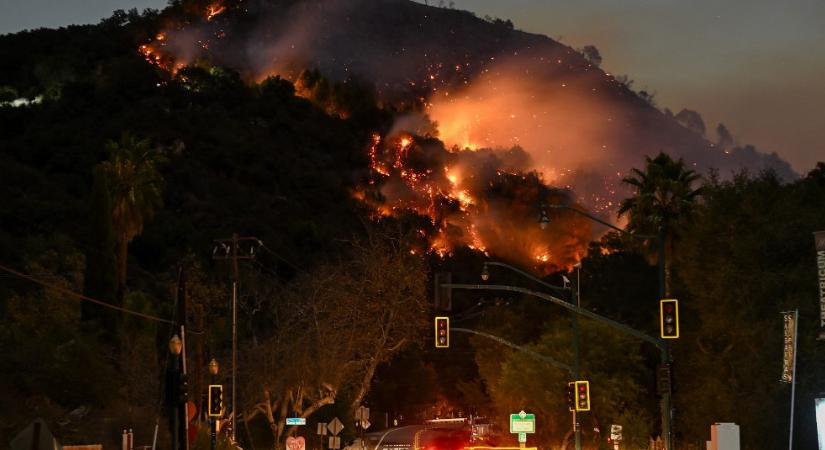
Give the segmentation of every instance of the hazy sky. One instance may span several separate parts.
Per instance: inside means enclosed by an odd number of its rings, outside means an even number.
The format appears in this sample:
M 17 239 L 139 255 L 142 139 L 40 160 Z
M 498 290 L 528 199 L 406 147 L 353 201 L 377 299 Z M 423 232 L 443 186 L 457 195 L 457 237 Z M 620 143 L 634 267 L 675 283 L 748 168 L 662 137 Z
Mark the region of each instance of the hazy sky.
M 753 143 L 764 151 L 776 151 L 801 172 L 809 170 L 816 161 L 825 159 L 825 0 L 819 0 L 532 0 L 454 0 L 456 8 L 471 10 L 480 16 L 488 15 L 511 19 L 519 29 L 548 35 L 574 47 L 595 44 L 604 58 L 603 68 L 614 74 L 626 74 L 635 80 L 634 88 L 656 92 L 657 103 L 676 112 L 684 107 L 700 111 L 712 135 L 718 121 L 724 122 L 741 143 Z M 52 27 L 74 23 L 95 23 L 115 9 L 164 7 L 166 0 L 0 0 L 0 33 L 14 32 L 25 28 Z

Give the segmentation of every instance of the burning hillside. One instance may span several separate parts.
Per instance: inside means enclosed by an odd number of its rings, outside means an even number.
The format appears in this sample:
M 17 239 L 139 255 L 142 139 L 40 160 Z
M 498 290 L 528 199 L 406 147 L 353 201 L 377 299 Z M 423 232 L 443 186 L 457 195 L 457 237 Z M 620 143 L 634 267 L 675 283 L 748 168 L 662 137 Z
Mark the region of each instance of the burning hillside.
M 591 235 L 589 222 L 574 214 L 560 215 L 544 229 L 538 224 L 541 204 L 570 204 L 570 192 L 546 186 L 537 172 L 529 172 L 530 156 L 517 147 L 508 151 L 464 150 L 447 151 L 438 139 L 413 136 L 405 132 L 399 132 L 384 139 L 376 134 L 369 149 L 372 175 L 368 188 L 355 194 L 362 200 L 373 205 L 378 215 L 396 216 L 412 213 L 428 218 L 429 223 L 419 231 L 428 239 L 429 250 L 443 255 L 462 245 L 486 253 L 488 249 L 497 255 L 546 272 L 568 268 L 582 258 Z
M 535 223 L 540 196 L 549 195 L 553 201 L 578 204 L 608 216 L 625 194 L 619 180 L 646 155 L 664 151 L 683 158 L 700 172 L 715 167 L 724 174 L 743 168 L 760 170 L 777 161 L 755 152 L 733 158 L 696 133 L 655 108 L 609 74 L 588 62 L 580 53 L 546 37 L 515 31 L 509 22 L 480 20 L 468 12 L 431 7 L 406 0 L 228 0 L 209 3 L 194 0 L 183 3 L 184 18 L 174 20 L 152 41 L 139 48 L 149 62 L 173 73 L 184 65 L 195 62 L 230 66 L 256 82 L 274 74 L 292 80 L 309 67 L 336 81 L 357 77 L 373 82 L 381 102 L 411 113 L 396 122 L 395 128 L 367 144 L 375 179 L 359 194 L 383 214 L 413 212 L 430 218 L 431 249 L 443 253 L 460 244 L 520 261 L 547 263 L 545 269 L 564 267 L 579 258 L 590 229 L 584 223 L 560 224 L 542 232 Z M 435 124 L 424 131 L 417 128 L 420 123 Z

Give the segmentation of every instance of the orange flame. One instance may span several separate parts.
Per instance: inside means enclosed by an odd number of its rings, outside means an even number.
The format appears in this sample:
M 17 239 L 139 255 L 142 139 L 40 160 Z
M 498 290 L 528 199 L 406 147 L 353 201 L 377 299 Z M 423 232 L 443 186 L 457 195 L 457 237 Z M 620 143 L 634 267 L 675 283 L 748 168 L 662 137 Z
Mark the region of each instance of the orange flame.
M 226 6 L 223 5 L 219 2 L 215 2 L 207 6 L 206 11 L 206 17 L 207 21 L 211 21 L 214 17 L 222 13 L 226 10 Z

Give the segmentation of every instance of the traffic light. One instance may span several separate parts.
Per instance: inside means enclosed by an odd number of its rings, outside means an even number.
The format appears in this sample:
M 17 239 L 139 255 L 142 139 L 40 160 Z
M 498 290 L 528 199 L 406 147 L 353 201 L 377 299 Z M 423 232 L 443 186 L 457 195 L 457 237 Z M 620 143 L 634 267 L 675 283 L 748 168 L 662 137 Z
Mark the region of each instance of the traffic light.
M 449 348 L 449 317 L 443 316 L 435 317 L 435 348 Z
M 209 385 L 208 396 L 208 415 L 211 417 L 218 417 L 222 415 L 223 404 L 222 400 L 223 392 L 223 385 Z
M 178 392 L 179 396 L 179 403 L 186 403 L 188 400 L 188 374 L 180 374 L 179 383 L 179 388 Z
M 679 338 L 679 325 L 678 300 L 674 299 L 662 299 L 660 302 L 660 324 L 661 338 L 666 339 L 674 339 Z
M 590 411 L 590 404 L 589 381 L 576 381 L 575 383 L 576 401 L 575 406 L 577 411 Z
M 567 402 L 569 411 L 576 411 L 576 396 L 575 383 L 570 381 L 567 385 Z

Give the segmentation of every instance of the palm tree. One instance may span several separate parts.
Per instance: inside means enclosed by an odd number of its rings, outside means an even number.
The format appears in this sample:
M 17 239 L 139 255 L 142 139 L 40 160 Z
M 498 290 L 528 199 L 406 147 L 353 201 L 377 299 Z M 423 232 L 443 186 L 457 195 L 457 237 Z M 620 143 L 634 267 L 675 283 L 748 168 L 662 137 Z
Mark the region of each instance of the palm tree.
M 127 267 L 128 245 L 131 240 L 142 232 L 145 223 L 151 219 L 158 208 L 162 207 L 162 197 L 164 181 L 157 167 L 166 160 L 150 143 L 148 139 L 140 140 L 128 133 L 124 133 L 119 142 L 109 141 L 105 144 L 110 158 L 100 164 L 100 168 L 106 179 L 111 197 L 111 216 L 115 239 L 117 274 L 117 301 L 122 302 L 125 290 Z
M 695 212 L 697 200 L 702 191 L 701 187 L 694 189 L 693 182 L 701 178 L 696 172 L 687 168 L 682 158 L 675 162 L 668 154 L 661 153 L 654 158 L 647 157 L 644 171 L 634 168 L 631 176 L 625 177 L 622 181 L 634 187 L 635 195 L 622 201 L 618 212 L 619 216 L 627 215 L 628 221 L 627 230 L 635 234 L 661 235 L 664 241 L 665 296 L 670 295 L 671 279 L 671 261 L 675 244 L 678 240 L 684 225 Z M 648 242 L 647 254 L 655 260 L 661 250 L 652 242 Z

